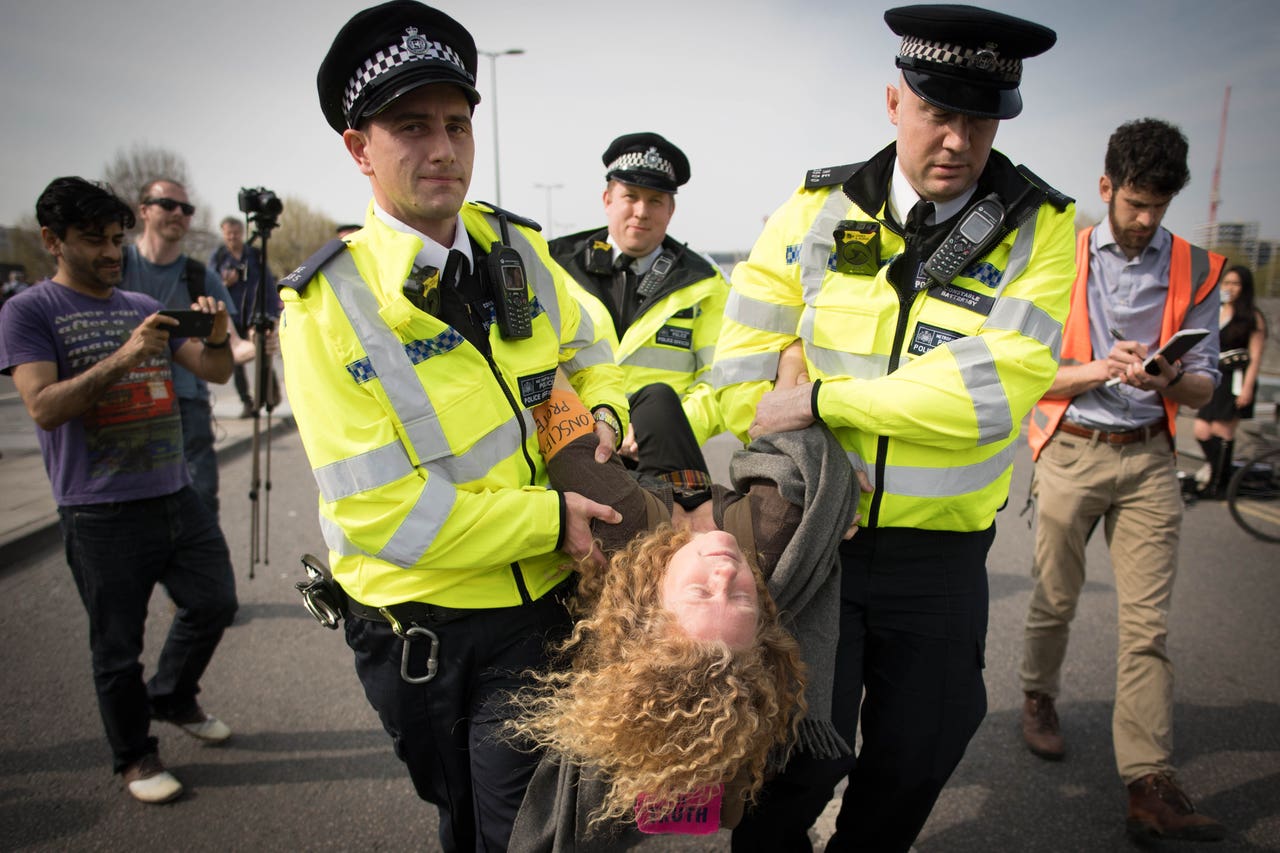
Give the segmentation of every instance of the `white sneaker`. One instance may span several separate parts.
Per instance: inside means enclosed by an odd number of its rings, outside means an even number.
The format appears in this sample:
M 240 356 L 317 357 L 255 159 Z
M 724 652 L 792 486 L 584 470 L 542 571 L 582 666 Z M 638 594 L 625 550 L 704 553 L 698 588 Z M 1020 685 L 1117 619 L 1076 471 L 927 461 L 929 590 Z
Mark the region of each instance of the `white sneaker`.
M 203 741 L 213 744 L 225 742 L 233 733 L 227 725 L 213 716 L 206 713 L 197 705 L 190 714 L 181 718 L 173 717 L 155 716 L 156 719 L 176 725 L 189 735 Z
M 128 792 L 136 799 L 144 803 L 157 804 L 170 802 L 182 794 L 183 787 L 180 781 L 165 769 L 157 754 L 149 753 L 124 771 L 123 776 Z

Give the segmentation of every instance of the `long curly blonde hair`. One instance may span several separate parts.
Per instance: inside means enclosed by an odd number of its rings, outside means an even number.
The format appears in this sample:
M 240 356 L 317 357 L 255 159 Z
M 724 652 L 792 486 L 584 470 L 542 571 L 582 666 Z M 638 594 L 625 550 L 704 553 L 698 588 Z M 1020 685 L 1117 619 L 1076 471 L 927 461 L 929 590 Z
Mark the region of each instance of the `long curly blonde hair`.
M 581 618 L 559 650 L 568 668 L 535 675 L 537 684 L 514 697 L 519 713 L 508 731 L 598 774 L 608 785 L 607 798 L 591 815 L 592 827 L 606 820 L 633 821 L 636 796 L 644 794 L 647 808 L 661 810 L 714 784 L 739 780 L 743 797 L 752 801 L 762 784 L 770 749 L 788 744 L 804 711 L 801 664 L 797 643 L 782 627 L 762 577 L 753 567 L 761 607 L 756 642 L 748 649 L 733 652 L 725 643 L 693 640 L 661 604 L 662 581 L 672 556 L 694 536 L 690 531 L 664 525 L 615 555 L 606 570 L 584 572 L 576 603 Z

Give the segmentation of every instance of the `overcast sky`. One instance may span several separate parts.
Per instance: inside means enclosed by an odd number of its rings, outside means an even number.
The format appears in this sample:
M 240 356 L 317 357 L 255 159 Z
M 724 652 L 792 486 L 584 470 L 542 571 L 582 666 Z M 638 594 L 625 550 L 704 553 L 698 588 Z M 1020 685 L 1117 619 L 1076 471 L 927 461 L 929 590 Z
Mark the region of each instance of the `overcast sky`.
M 884 85 L 895 80 L 897 39 L 882 21 L 883 6 L 863 0 L 651 0 L 645 2 L 489 0 L 478 4 L 451 0 L 438 4 L 471 30 L 481 51 L 525 50 L 496 60 L 503 206 L 543 222 L 553 236 L 602 224 L 603 151 L 614 136 L 645 129 L 662 133 L 687 152 L 693 178 L 680 192 L 670 233 L 703 251 L 749 249 L 767 215 L 795 189 L 809 168 L 863 160 L 894 138 L 884 110 Z M 0 140 L 0 224 L 15 225 L 51 178 L 69 173 L 98 178 L 113 153 L 139 143 L 172 149 L 187 158 L 193 195 L 217 218 L 235 213 L 238 188 L 261 185 L 304 201 L 338 220 L 362 220 L 370 190 L 319 111 L 314 80 L 319 63 L 340 26 L 366 3 L 319 0 L 304 2 L 0 0 Z M 1107 137 L 1120 122 L 1149 115 L 1176 122 L 1190 138 L 1192 181 L 1171 207 L 1165 224 L 1186 234 L 1206 220 L 1225 89 L 1232 87 L 1218 220 L 1260 222 L 1262 237 L 1278 237 L 1276 133 L 1280 101 L 1280 3 L 1270 0 L 996 0 L 990 6 L 1053 27 L 1060 37 L 1053 50 L 1024 64 L 1024 114 L 1001 125 L 995 146 L 1077 200 L 1083 212 L 1102 215 L 1097 186 Z M 480 57 L 473 199 L 495 201 L 493 93 L 489 59 Z

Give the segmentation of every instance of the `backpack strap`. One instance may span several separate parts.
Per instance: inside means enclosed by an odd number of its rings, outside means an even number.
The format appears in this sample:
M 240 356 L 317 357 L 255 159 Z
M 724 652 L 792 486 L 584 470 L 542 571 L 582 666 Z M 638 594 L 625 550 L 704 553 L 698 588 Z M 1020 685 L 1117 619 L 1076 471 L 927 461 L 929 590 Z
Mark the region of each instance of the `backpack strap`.
M 204 264 L 188 256 L 185 260 L 185 266 L 182 274 L 190 298 L 190 302 L 195 303 L 200 296 L 206 295 L 205 283 L 206 269 Z

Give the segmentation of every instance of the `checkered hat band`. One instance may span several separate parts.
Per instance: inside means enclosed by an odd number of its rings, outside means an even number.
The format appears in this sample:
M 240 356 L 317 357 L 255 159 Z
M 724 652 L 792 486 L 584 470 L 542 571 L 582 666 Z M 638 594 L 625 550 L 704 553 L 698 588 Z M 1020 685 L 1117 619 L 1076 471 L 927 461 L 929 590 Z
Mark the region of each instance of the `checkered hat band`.
M 393 44 L 377 53 L 365 62 L 349 81 L 344 92 L 343 101 L 344 112 L 350 112 L 352 106 L 367 87 L 379 77 L 407 63 L 425 60 L 433 60 L 453 65 L 467 80 L 472 78 L 466 70 L 460 57 L 453 48 L 440 42 L 426 41 L 423 50 L 416 52 L 408 52 L 402 44 Z
M 612 172 L 618 170 L 632 170 L 641 169 L 663 173 L 674 182 L 676 181 L 675 169 L 671 162 L 650 151 L 644 152 L 630 152 L 622 154 L 607 167 L 607 172 Z
M 908 36 L 903 39 L 899 52 L 899 56 L 971 71 L 977 71 L 997 77 L 1005 82 L 1017 83 L 1021 80 L 1022 60 L 1001 58 L 994 49 L 966 47 L 927 40 L 912 36 Z

